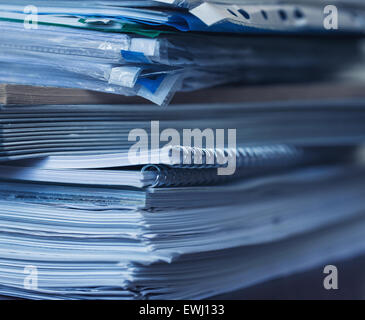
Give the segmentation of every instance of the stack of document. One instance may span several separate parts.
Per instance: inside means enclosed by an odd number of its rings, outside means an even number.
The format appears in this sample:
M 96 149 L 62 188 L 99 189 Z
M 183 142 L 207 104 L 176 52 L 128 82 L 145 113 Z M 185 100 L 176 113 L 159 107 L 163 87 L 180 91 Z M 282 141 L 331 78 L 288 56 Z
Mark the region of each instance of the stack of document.
M 78 176 L 66 171 L 64 175 L 71 182 L 51 183 L 28 182 L 18 176 L 1 182 L 1 227 L 0 294 L 14 297 L 56 299 L 86 298 L 117 299 L 200 299 L 242 288 L 276 277 L 296 272 L 329 262 L 363 253 L 365 245 L 362 240 L 365 223 L 363 180 L 365 176 L 365 169 L 342 165 L 326 167 L 313 167 L 252 179 L 244 179 L 221 185 L 154 188 L 136 188 L 131 179 L 132 172 L 118 171 L 119 184 L 110 185 L 107 173 L 103 172 L 104 180 L 88 171 Z M 152 184 L 146 181 L 156 179 L 151 175 L 143 175 L 144 185 Z M 92 185 L 92 177 L 105 185 Z M 33 276 L 32 282 L 26 283 L 28 276 Z M 50 178 L 58 182 L 53 174 Z M 189 184 L 195 183 L 191 178 Z
M 13 84 L 86 89 L 130 96 L 140 96 L 159 105 L 167 105 L 176 91 L 190 91 L 222 84 L 237 82 L 248 84 L 300 82 L 334 78 L 345 68 L 362 61 L 362 45 L 357 37 L 364 33 L 365 13 L 364 6 L 357 6 L 348 4 L 336 12 L 338 24 L 324 27 L 323 4 L 297 5 L 290 4 L 244 5 L 244 9 L 237 5 L 231 5 L 178 1 L 184 8 L 177 8 L 167 1 L 79 1 L 76 6 L 72 1 L 33 1 L 31 6 L 21 0 L 15 0 L 11 5 L 0 2 L 0 27 L 2 31 L 0 38 L 0 82 Z M 327 33 L 341 37 L 326 37 Z M 356 37 L 342 37 L 349 33 Z
M 328 8 L 325 1 L 263 1 L 137 0 L 32 1 L 14 0 L 11 5 L 0 0 L 0 129 L 0 297 L 36 299 L 203 299 L 225 294 L 276 278 L 364 254 L 365 207 L 364 196 L 365 94 L 363 40 L 365 21 L 365 6 L 360 0 L 336 1 Z M 159 108 L 145 99 L 162 106 L 171 102 L 168 108 Z
M 0 295 L 36 299 L 201 299 L 247 287 L 266 280 L 307 269 L 333 260 L 347 258 L 364 252 L 363 231 L 365 227 L 364 187 L 365 169 L 357 161 L 358 145 L 365 140 L 365 100 L 348 98 L 341 101 L 322 100 L 284 102 L 178 105 L 162 110 L 150 106 L 136 105 L 8 106 L 1 110 L 2 154 L 0 196 Z M 192 127 L 203 131 L 208 127 L 224 129 L 237 128 L 237 144 L 236 148 L 214 149 L 171 145 L 161 154 L 162 142 L 156 150 L 141 144 L 138 153 L 139 164 L 131 162 L 130 151 L 136 141 L 128 141 L 128 134 L 133 128 L 155 130 L 153 118 L 161 120 L 159 129 Z M 233 160 L 234 170 L 229 174 L 219 174 L 219 169 L 228 169 L 220 160 L 223 156 L 229 165 Z
M 54 163 L 58 162 L 60 167 L 79 168 L 94 166 L 93 157 L 102 157 L 97 166 L 112 166 L 108 161 L 113 161 L 113 166 L 135 165 L 129 161 L 130 150 L 136 145 L 141 152 L 140 164 L 148 164 L 149 159 L 142 156 L 165 146 L 164 137 L 170 128 L 179 136 L 171 142 L 176 145 L 184 145 L 184 132 L 189 127 L 194 141 L 194 129 L 200 129 L 202 134 L 206 128 L 213 134 L 225 129 L 223 135 L 227 139 L 229 129 L 235 130 L 235 137 L 230 141 L 239 147 L 269 145 L 277 143 L 301 146 L 354 145 L 361 143 L 365 137 L 364 127 L 365 111 L 363 107 L 364 99 L 320 100 L 255 103 L 203 104 L 174 105 L 166 109 L 157 109 L 149 105 L 73 105 L 15 106 L 3 107 L 0 113 L 1 139 L 0 161 L 47 157 L 41 161 L 42 165 L 54 167 Z M 58 156 L 65 156 L 60 161 Z

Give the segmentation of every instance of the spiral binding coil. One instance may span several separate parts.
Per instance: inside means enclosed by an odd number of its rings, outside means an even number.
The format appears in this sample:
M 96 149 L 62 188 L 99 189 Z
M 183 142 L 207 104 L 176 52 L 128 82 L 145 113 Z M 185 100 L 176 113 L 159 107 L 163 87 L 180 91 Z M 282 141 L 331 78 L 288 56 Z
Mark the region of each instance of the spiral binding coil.
M 235 159 L 237 167 L 255 167 L 283 165 L 293 162 L 296 159 L 301 159 L 303 156 L 303 150 L 296 147 L 285 145 L 271 145 L 269 146 L 241 147 L 239 148 L 212 149 L 194 147 L 176 146 L 170 148 L 169 153 L 170 159 L 175 152 L 179 153 L 179 160 L 173 159 L 171 166 L 177 168 L 215 168 L 224 167 L 231 161 Z
M 191 160 L 191 164 L 177 164 L 171 165 L 153 164 L 144 166 L 141 172 L 156 170 L 156 178 L 150 187 L 171 187 L 214 184 L 225 182 L 230 180 L 257 172 L 256 169 L 261 172 L 275 168 L 292 166 L 307 162 L 313 159 L 310 152 L 305 153 L 303 149 L 295 147 L 283 145 L 276 145 L 272 146 L 252 147 L 233 149 L 220 149 L 215 150 L 192 147 L 172 147 L 176 151 L 178 150 L 182 152 L 180 159 Z M 226 164 L 229 157 L 236 157 L 236 172 L 232 175 L 218 175 L 216 169 L 224 167 L 222 159 Z M 200 164 L 195 164 L 196 157 L 199 157 Z
M 153 184 L 151 184 L 151 187 L 176 187 L 183 186 L 204 185 L 217 183 L 227 181 L 232 179 L 232 176 L 218 176 L 216 171 L 214 168 L 202 169 L 194 169 L 196 170 L 186 169 L 172 168 L 165 165 L 157 165 L 151 164 L 143 167 L 142 172 L 147 171 L 155 170 L 157 173 L 156 178 Z
M 341 161 L 345 161 L 351 153 L 352 147 L 318 148 L 302 148 L 286 145 L 273 145 L 271 146 L 262 146 L 233 149 L 224 149 L 218 150 L 184 147 L 173 147 L 182 152 L 181 160 L 190 155 L 193 157 L 201 157 L 200 160 L 214 160 L 213 164 L 202 163 L 197 165 L 192 161 L 192 164 L 176 164 L 172 165 L 160 164 L 151 164 L 143 167 L 142 172 L 156 170 L 156 175 L 155 180 L 149 185 L 152 187 L 172 187 L 204 185 L 224 183 L 239 178 L 273 172 L 280 170 L 313 164 L 330 163 Z M 231 175 L 219 175 L 216 170 L 225 166 L 219 164 L 218 159 L 220 161 L 225 157 L 227 165 L 227 157 L 236 157 L 236 171 Z

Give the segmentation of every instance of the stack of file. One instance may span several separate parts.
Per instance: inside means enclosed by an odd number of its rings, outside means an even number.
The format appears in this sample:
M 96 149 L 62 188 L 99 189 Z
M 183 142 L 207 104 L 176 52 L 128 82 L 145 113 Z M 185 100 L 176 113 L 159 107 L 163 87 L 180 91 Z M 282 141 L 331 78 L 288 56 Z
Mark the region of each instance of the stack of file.
M 363 235 L 365 228 L 364 180 L 365 104 L 363 74 L 354 70 L 363 62 L 362 35 L 364 31 L 365 7 L 360 1 L 334 1 L 340 13 L 340 29 L 330 31 L 323 28 L 323 1 L 317 1 L 231 1 L 107 1 L 33 1 L 33 6 L 24 10 L 28 3 L 19 0 L 10 5 L 0 2 L 0 83 L 0 296 L 33 299 L 204 299 L 246 288 L 255 284 L 362 254 L 365 250 Z M 161 105 L 168 104 L 176 91 L 176 96 L 167 109 L 141 102 L 139 96 Z
M 4 107 L 1 112 L 3 162 L 0 167 L 1 224 L 0 294 L 13 297 L 54 299 L 89 298 L 112 299 L 200 299 L 246 287 L 265 280 L 303 270 L 332 259 L 341 259 L 362 253 L 365 248 L 362 239 L 365 222 L 363 181 L 365 174 L 364 167 L 355 164 L 356 145 L 365 140 L 364 113 L 364 100 L 328 101 L 277 103 L 215 105 L 176 105 L 161 111 L 150 106 L 126 105 L 104 106 L 38 106 Z M 217 175 L 219 150 L 171 146 L 170 150 L 179 150 L 178 157 L 161 157 L 159 163 L 152 163 L 153 151 L 141 152 L 141 162 L 137 167 L 129 162 L 128 149 L 132 143 L 123 133 L 123 129 L 142 128 L 155 114 L 168 127 L 191 126 L 195 119 L 202 118 L 202 113 L 206 118 L 195 123 L 202 130 L 209 125 L 227 129 L 232 126 L 246 128 L 237 132 L 237 149 L 224 149 L 224 155 L 235 158 L 236 168 L 232 175 Z M 37 288 L 24 286 L 24 270 L 37 269 Z M 115 149 L 106 144 L 111 133 L 117 134 Z M 200 164 L 193 163 L 194 157 L 202 160 Z M 95 137 L 89 124 L 95 126 Z
M 174 128 L 181 138 L 179 142 L 183 143 L 184 128 L 199 129 L 203 132 L 208 127 L 214 132 L 220 129 L 226 130 L 236 128 L 236 146 L 258 146 L 277 143 L 306 146 L 351 145 L 360 143 L 365 139 L 364 126 L 365 111 L 363 107 L 363 99 L 333 100 L 295 102 L 297 101 L 241 104 L 237 103 L 224 105 L 220 104 L 178 105 L 162 110 L 155 109 L 149 105 L 66 105 L 3 107 L 0 113 L 1 137 L 0 159 L 4 161 L 50 156 L 40 162 L 46 166 L 55 168 L 59 162 L 59 167 L 82 168 L 93 166 L 104 167 L 131 165 L 128 157 L 129 151 L 137 141 L 131 138 L 134 129 L 140 129 L 148 135 L 148 139 L 141 139 L 139 146 L 142 151 L 163 147 L 165 143 L 153 144 L 150 136 L 158 138 L 164 129 Z M 70 156 L 61 158 L 51 156 Z M 101 155 L 102 160 L 95 163 Z M 93 154 L 97 158 L 93 162 Z M 107 162 L 113 160 L 113 165 Z M 108 153 L 112 158 L 108 159 Z
M 11 5 L 0 2 L 0 27 L 2 31 L 0 38 L 0 81 L 4 83 L 52 87 L 79 88 L 131 96 L 140 96 L 160 105 L 167 105 L 176 91 L 190 91 L 232 82 L 251 84 L 311 81 L 334 77 L 345 68 L 361 61 L 362 47 L 358 37 L 364 33 L 365 13 L 364 6 L 346 5 L 339 13 L 337 30 L 326 30 L 323 25 L 323 4 L 318 5 L 249 5 L 245 10 L 236 5 L 230 6 L 204 3 L 193 9 L 177 9 L 164 1 L 81 1 L 76 5 L 71 1 L 34 1 L 30 7 L 24 1 L 16 0 Z M 317 36 L 331 32 L 340 36 L 325 38 Z M 350 32 L 355 37 L 343 37 Z

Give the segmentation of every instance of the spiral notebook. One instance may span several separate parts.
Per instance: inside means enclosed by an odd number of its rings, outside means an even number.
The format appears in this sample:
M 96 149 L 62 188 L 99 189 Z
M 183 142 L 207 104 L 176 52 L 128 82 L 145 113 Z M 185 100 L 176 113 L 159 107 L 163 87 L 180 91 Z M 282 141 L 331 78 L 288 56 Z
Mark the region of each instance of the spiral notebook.
M 354 147 L 312 148 L 301 148 L 282 145 L 271 145 L 273 146 L 249 147 L 245 148 L 214 150 L 194 148 L 176 147 L 171 148 L 178 149 L 174 157 L 161 157 L 161 163 L 151 164 L 147 157 L 145 165 L 140 170 L 124 170 L 127 168 L 120 168 L 123 164 L 123 158 L 116 158 L 114 163 L 101 158 L 98 162 L 94 162 L 94 167 L 102 166 L 112 168 L 108 170 L 104 169 L 85 169 L 81 170 L 69 169 L 47 169 L 47 164 L 34 162 L 26 168 L 26 161 L 14 162 L 8 165 L 0 165 L 0 179 L 14 181 L 22 181 L 65 184 L 76 184 L 81 185 L 117 187 L 126 186 L 140 188 L 149 186 L 158 187 L 200 185 L 209 185 L 227 182 L 240 178 L 261 175 L 278 171 L 314 164 L 344 162 L 353 159 Z M 233 162 L 234 168 L 227 174 L 219 172 Z M 220 157 L 226 157 L 222 162 Z M 87 165 L 92 166 L 90 160 Z M 63 162 L 62 158 L 59 163 Z

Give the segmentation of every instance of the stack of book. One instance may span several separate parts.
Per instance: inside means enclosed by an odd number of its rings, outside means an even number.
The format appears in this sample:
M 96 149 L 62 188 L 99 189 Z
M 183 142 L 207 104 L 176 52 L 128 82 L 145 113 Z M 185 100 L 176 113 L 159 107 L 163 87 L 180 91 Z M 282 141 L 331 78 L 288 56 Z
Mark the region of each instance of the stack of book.
M 33 1 L 31 8 L 19 0 L 11 5 L 0 3 L 0 90 L 0 296 L 36 299 L 204 299 L 246 288 L 265 281 L 364 254 L 365 206 L 364 201 L 365 83 L 363 79 L 363 42 L 365 7 L 356 1 L 335 1 L 336 7 L 326 14 L 340 15 L 338 29 L 324 28 L 323 3 L 262 1 L 260 5 L 245 1 L 78 1 Z

